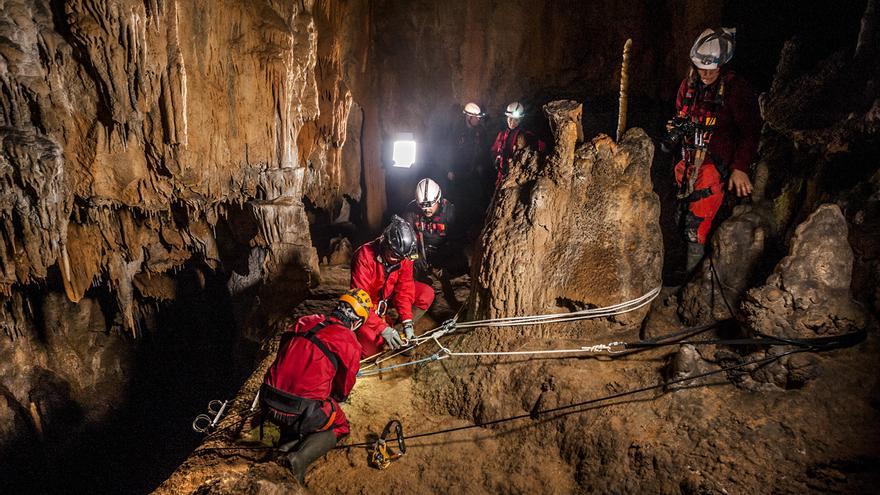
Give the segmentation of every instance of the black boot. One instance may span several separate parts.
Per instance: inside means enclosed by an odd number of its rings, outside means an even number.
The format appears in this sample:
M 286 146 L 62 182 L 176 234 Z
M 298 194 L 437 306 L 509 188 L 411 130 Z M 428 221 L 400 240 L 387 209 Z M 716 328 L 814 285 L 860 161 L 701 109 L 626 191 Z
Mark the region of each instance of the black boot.
M 705 246 L 696 242 L 687 242 L 686 274 L 690 277 L 703 259 L 705 254 Z
M 336 444 L 336 436 L 332 429 L 307 435 L 299 444 L 297 450 L 287 456 L 289 462 L 289 466 L 295 477 L 302 484 L 304 484 L 305 475 L 310 464 L 331 450 Z

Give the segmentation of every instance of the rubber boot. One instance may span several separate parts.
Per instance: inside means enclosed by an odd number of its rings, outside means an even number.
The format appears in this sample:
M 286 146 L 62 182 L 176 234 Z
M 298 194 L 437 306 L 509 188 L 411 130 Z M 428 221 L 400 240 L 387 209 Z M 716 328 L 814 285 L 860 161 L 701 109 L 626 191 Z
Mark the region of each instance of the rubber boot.
M 309 466 L 316 460 L 331 450 L 336 444 L 336 436 L 332 429 L 307 435 L 300 443 L 297 451 L 290 454 L 287 457 L 291 471 L 300 484 L 304 484 L 305 475 Z
M 690 277 L 704 257 L 705 253 L 705 246 L 696 242 L 687 242 L 686 272 Z

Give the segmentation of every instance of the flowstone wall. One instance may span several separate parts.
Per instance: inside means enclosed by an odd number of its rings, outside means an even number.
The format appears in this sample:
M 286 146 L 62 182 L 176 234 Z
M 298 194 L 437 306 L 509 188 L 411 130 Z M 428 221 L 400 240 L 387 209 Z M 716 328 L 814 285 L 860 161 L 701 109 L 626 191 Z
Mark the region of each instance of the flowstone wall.
M 10 0 L 0 10 L 0 325 L 3 329 L 0 359 L 5 370 L 0 379 L 0 449 L 20 440 L 25 447 L 75 436 L 78 427 L 104 419 L 125 406 L 126 388 L 142 368 L 177 366 L 161 362 L 162 351 L 147 351 L 164 331 L 190 341 L 190 363 L 209 362 L 198 355 L 219 352 L 229 369 L 250 365 L 249 356 L 262 340 L 261 325 L 275 309 L 282 313 L 319 280 L 318 261 L 310 236 L 304 198 L 312 206 L 338 212 L 348 197 L 360 198 L 360 161 L 343 157 L 352 98 L 349 66 L 358 55 L 347 42 L 357 37 L 336 38 L 336 30 L 353 21 L 346 6 L 333 1 L 88 1 Z M 180 343 L 164 342 L 172 356 Z M 176 306 L 177 301 L 191 305 L 189 313 Z

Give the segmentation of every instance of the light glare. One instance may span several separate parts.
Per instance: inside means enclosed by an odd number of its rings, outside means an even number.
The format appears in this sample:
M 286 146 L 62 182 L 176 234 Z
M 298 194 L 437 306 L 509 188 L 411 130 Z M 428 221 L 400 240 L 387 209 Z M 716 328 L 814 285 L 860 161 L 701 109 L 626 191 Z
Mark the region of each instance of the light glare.
M 410 168 L 414 164 L 416 157 L 416 142 L 413 140 L 399 140 L 394 142 L 393 147 L 393 152 L 392 157 L 394 167 Z

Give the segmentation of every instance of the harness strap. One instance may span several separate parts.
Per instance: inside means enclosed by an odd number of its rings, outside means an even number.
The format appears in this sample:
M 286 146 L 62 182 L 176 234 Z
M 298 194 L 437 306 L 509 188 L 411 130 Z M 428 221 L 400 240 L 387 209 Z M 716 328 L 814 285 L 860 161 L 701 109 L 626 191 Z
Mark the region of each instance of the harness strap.
M 339 370 L 339 358 L 331 351 L 329 349 L 324 342 L 317 338 L 317 332 L 326 327 L 329 322 L 325 320 L 316 325 L 305 334 L 297 335 L 308 340 L 314 345 L 320 349 L 332 364 L 335 370 Z
M 330 413 L 327 421 L 318 431 L 323 431 L 328 429 L 334 424 L 337 414 L 337 409 L 335 403 L 332 401 L 327 401 L 330 405 L 331 409 L 331 413 Z
M 376 314 L 381 317 L 383 316 L 387 308 L 387 300 L 385 296 L 385 289 L 389 277 L 391 273 L 397 270 L 401 267 L 401 261 L 392 265 L 387 265 L 382 259 L 380 254 L 377 258 L 383 270 L 383 279 L 378 294 L 378 301 L 376 305 Z
M 723 191 L 724 187 L 724 183 L 718 183 L 712 185 L 709 187 L 697 190 L 695 190 L 689 195 L 683 199 L 687 202 L 695 202 L 706 198 Z

